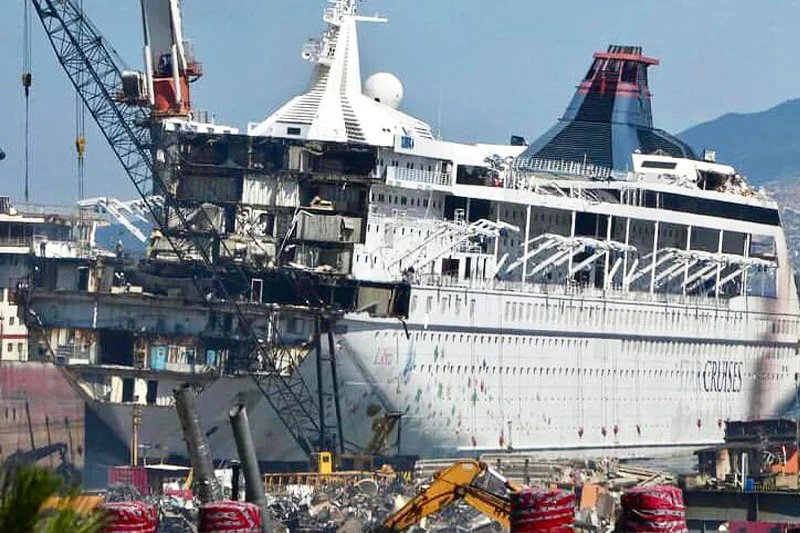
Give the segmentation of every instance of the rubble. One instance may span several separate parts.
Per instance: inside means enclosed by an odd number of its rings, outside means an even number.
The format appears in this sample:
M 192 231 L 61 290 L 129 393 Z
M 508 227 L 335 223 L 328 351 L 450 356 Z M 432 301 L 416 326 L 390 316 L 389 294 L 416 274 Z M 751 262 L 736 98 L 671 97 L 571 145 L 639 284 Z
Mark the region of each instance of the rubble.
M 333 474 L 328 483 L 312 477 L 295 475 L 293 483 L 270 485 L 266 497 L 266 507 L 271 517 L 272 531 L 276 533 L 353 533 L 374 530 L 429 484 L 434 473 L 444 467 L 452 464 L 453 460 L 417 461 L 412 475 L 363 474 L 368 477 L 343 482 Z M 576 491 L 575 531 L 612 532 L 621 508 L 622 492 L 635 487 L 649 487 L 674 483 L 676 478 L 672 474 L 610 459 L 596 460 L 576 459 L 544 460 L 522 455 L 483 455 L 482 460 L 503 476 L 517 485 L 543 489 L 559 488 Z M 185 500 L 170 496 L 144 496 L 131 487 L 117 485 L 109 488 L 106 497 L 108 502 L 141 501 L 154 505 L 160 513 L 159 533 L 183 533 L 196 532 L 198 508 L 191 499 Z M 491 533 L 504 531 L 500 525 L 463 502 L 456 502 L 408 531 Z M 498 492 L 499 487 L 486 486 L 487 491 Z

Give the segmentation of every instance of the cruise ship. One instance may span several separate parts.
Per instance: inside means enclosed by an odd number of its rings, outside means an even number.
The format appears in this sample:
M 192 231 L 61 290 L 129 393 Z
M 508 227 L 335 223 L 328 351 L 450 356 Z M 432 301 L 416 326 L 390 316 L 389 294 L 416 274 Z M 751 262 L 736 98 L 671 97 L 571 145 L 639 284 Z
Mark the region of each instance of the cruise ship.
M 410 313 L 405 321 L 348 314 L 336 327 L 354 416 L 364 412 L 357 400 L 359 390 L 402 413 L 406 452 L 443 455 L 479 451 L 615 450 L 707 445 L 721 440 L 725 421 L 777 416 L 794 398 L 798 342 L 798 297 L 777 205 L 709 151 L 699 158 L 691 147 L 653 125 L 648 73 L 659 62 L 632 46 L 613 46 L 595 56 L 560 122 L 529 146 L 517 137 L 511 146 L 469 145 L 440 141 L 428 125 L 396 111 L 403 87 L 391 76 L 379 73 L 361 88 L 354 2 L 340 2 L 328 17 L 329 28 L 309 58 L 316 62 L 312 88 L 251 129 L 249 134 L 378 146 L 364 242 L 355 246 L 352 269 L 356 279 L 411 281 Z
M 263 383 L 275 378 L 276 368 L 264 368 L 234 317 L 207 308 L 218 295 L 196 293 L 196 273 L 175 259 L 214 253 L 214 262 L 248 270 L 249 287 L 239 288 L 248 313 L 262 320 L 278 300 L 294 303 L 266 328 L 279 327 L 287 359 L 318 401 L 321 431 L 340 451 L 361 449 L 372 439 L 382 415 L 399 419 L 389 451 L 437 458 L 500 451 L 634 455 L 722 442 L 725 421 L 776 417 L 792 408 L 798 369 L 798 295 L 777 204 L 709 150 L 701 154 L 653 124 L 649 72 L 659 62 L 634 46 L 612 46 L 594 56 L 562 118 L 535 142 L 514 135 L 508 145 L 455 143 L 442 140 L 430 125 L 401 111 L 404 87 L 394 75 L 379 72 L 362 82 L 357 25 L 385 19 L 360 15 L 356 0 L 335 0 L 324 12 L 323 37 L 303 46 L 302 56 L 314 66 L 309 89 L 244 131 L 213 124 L 191 109 L 189 81 L 200 73 L 177 29 L 162 21 L 179 19 L 178 0 L 143 0 L 145 23 L 161 14 L 162 42 L 154 37 L 145 49 L 148 73 L 134 85 L 156 91 L 147 98 L 163 118 L 154 130 L 156 167 L 167 190 L 186 206 L 184 216 L 199 231 L 215 227 L 223 240 L 202 253 L 191 240 L 173 240 L 183 247 L 179 255 L 160 231 L 148 243 L 148 258 L 134 271 L 106 273 L 109 287 L 88 280 L 86 290 L 29 290 L 24 313 L 37 319 L 28 344 L 53 353 L 87 405 L 86 462 L 100 467 L 126 462 L 134 447 L 152 459 L 186 455 L 171 392 L 185 382 L 200 389 L 198 404 L 213 454 L 220 459 L 237 457 L 226 418 L 233 402 L 247 403 L 259 458 L 266 462 L 305 460 L 306 454 L 266 397 Z M 321 340 L 319 318 L 298 308 L 297 280 L 305 274 L 328 278 L 326 305 L 338 309 Z

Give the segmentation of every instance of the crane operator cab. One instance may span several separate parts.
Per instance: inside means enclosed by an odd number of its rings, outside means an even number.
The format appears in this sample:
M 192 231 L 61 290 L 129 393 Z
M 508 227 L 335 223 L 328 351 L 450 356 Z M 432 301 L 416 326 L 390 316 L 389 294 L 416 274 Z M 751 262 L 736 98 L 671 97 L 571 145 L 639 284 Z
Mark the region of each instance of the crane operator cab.
M 168 52 L 163 54 L 159 57 L 158 66 L 158 77 L 168 77 L 172 76 L 173 72 L 172 61 L 172 52 Z

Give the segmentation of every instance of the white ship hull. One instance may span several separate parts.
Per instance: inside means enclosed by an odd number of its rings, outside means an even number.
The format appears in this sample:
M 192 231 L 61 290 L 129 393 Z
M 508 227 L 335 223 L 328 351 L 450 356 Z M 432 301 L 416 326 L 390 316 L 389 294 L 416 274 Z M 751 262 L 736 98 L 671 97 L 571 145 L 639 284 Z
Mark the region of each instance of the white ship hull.
M 794 396 L 797 344 L 794 318 L 771 313 L 770 301 L 754 298 L 733 300 L 726 307 L 706 300 L 675 298 L 673 302 L 645 301 L 643 295 L 629 295 L 629 299 L 526 293 L 467 291 L 461 288 L 415 288 L 409 323 L 358 316 L 348 317 L 341 325 L 339 361 L 350 359 L 362 376 L 345 376 L 350 398 L 357 398 L 357 389 L 374 390 L 387 407 L 407 413 L 403 421 L 402 452 L 428 456 L 513 449 L 518 451 L 623 450 L 684 446 L 697 447 L 722 441 L 725 421 L 780 416 Z M 371 395 L 355 408 L 361 412 L 374 400 Z

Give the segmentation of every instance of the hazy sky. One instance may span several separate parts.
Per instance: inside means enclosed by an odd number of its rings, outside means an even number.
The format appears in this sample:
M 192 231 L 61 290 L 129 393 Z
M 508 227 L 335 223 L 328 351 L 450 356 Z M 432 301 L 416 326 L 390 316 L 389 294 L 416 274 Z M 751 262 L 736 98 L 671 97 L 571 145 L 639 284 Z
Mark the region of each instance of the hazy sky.
M 573 0 L 550 1 L 510 0 L 369 0 L 363 4 L 362 13 L 378 12 L 391 18 L 389 24 L 364 24 L 361 29 L 363 75 L 390 70 L 403 80 L 407 94 L 403 109 L 437 127 L 440 115 L 444 138 L 466 141 L 506 142 L 511 134 L 539 135 L 561 115 L 579 78 L 587 71 L 591 54 L 610 43 L 643 45 L 646 53 L 663 61 L 651 74 L 656 124 L 674 132 L 725 113 L 759 111 L 800 94 L 800 62 L 794 58 L 800 47 L 800 2 L 788 0 Z M 312 68 L 299 57 L 302 43 L 320 33 L 325 0 L 184 0 L 185 27 L 207 76 L 194 86 L 195 108 L 212 110 L 219 120 L 245 129 L 247 122 L 260 121 L 284 101 L 305 89 Z M 40 203 L 72 203 L 77 196 L 74 138 L 74 95 L 44 35 L 40 22 L 33 20 L 32 201 Z M 0 145 L 9 155 L 0 165 L 0 193 L 22 198 L 23 100 L 20 82 L 23 6 L 27 0 L 1 0 L 0 15 L 6 29 L 0 33 L 0 91 L 4 109 Z M 138 0 L 83 0 L 88 15 L 131 66 L 141 68 L 141 32 Z M 92 122 L 88 125 L 87 194 L 133 198 L 135 193 Z

